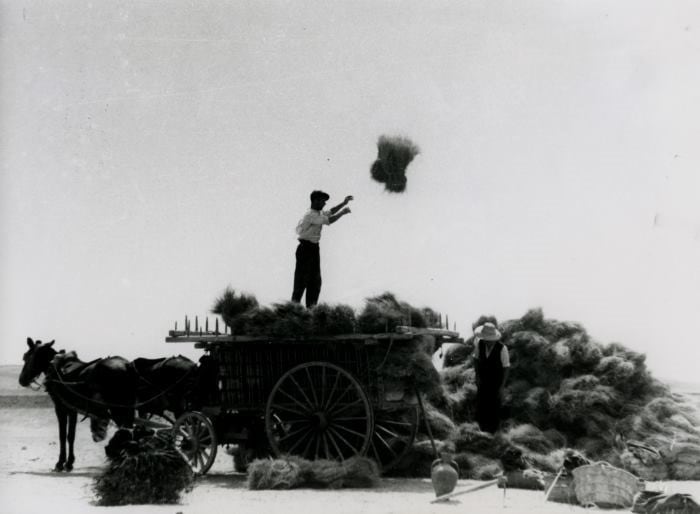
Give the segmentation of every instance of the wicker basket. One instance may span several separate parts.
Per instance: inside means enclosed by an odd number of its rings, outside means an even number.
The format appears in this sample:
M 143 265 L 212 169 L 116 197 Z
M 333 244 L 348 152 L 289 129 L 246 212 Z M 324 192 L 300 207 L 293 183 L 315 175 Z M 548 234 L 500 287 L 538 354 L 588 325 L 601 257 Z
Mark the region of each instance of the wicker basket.
M 605 462 L 599 462 L 594 464 L 582 466 L 573 470 L 575 492 L 579 503 L 585 506 L 592 505 L 600 507 L 621 507 L 628 508 L 633 505 L 635 495 L 644 488 L 644 482 L 629 472 L 615 467 Z

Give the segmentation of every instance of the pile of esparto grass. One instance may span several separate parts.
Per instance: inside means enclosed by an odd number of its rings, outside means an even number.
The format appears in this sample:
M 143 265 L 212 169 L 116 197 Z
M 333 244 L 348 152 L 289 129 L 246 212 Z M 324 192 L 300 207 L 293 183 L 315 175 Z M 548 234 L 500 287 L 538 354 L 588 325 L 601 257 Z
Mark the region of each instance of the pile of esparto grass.
M 172 435 L 169 431 L 161 431 L 153 435 L 144 435 L 138 439 L 129 441 L 122 436 L 121 445 L 123 449 L 112 454 L 109 463 L 102 473 L 95 478 L 93 488 L 99 505 L 106 506 L 137 504 L 173 504 L 179 502 L 182 494 L 191 490 L 194 480 L 194 475 L 189 465 L 179 453 L 174 449 Z
M 353 457 L 343 461 L 337 461 L 321 459 L 312 461 L 294 456 L 285 456 L 275 459 L 261 459 L 251 462 L 248 468 L 248 487 L 253 490 L 276 489 L 290 489 L 303 487 L 336 489 L 341 488 L 370 488 L 376 486 L 379 480 L 379 470 L 377 464 L 372 460 L 365 457 Z
M 418 147 L 411 141 L 407 138 L 403 137 L 381 135 L 377 142 L 378 154 L 370 170 L 371 177 L 376 181 L 384 184 L 386 190 L 393 193 L 400 193 L 405 191 L 407 182 L 406 169 L 409 164 L 420 151 Z
M 524 457 L 540 469 L 554 471 L 566 448 L 577 449 L 593 460 L 604 460 L 649 480 L 675 479 L 700 480 L 700 415 L 687 399 L 674 393 L 652 377 L 645 364 L 645 356 L 616 343 L 605 345 L 594 340 L 580 324 L 546 319 L 540 309 L 532 309 L 521 318 L 498 324 L 511 357 L 511 369 L 505 395 L 502 431 L 496 436 L 523 450 Z M 468 339 L 465 345 L 449 350 L 441 376 L 456 427 L 450 439 L 459 452 L 466 444 L 464 438 L 474 441 L 472 430 L 465 430 L 465 423 L 473 428 L 476 387 L 472 359 L 474 340 Z M 494 458 L 493 452 L 471 447 L 469 453 Z M 483 316 L 474 325 L 488 321 L 498 323 L 494 316 Z

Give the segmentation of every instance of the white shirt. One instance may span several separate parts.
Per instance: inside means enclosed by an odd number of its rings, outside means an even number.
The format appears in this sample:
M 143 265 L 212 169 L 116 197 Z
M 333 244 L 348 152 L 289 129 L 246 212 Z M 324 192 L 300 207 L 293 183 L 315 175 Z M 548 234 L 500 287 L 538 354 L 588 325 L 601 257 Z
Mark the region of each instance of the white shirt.
M 329 217 L 331 213 L 328 211 L 318 211 L 313 209 L 309 209 L 297 224 L 296 231 L 299 239 L 307 240 L 314 243 L 319 243 L 321 236 L 322 225 L 328 225 L 330 222 Z
M 506 368 L 510 367 L 509 353 L 507 348 L 502 342 L 502 348 L 500 358 L 502 366 Z M 473 357 L 475 360 L 479 360 L 479 346 L 480 340 L 477 340 L 474 351 Z M 488 347 L 485 347 L 485 352 L 487 358 L 490 354 Z M 495 346 L 495 343 L 491 349 L 491 352 Z M 487 344 L 484 340 L 485 346 Z

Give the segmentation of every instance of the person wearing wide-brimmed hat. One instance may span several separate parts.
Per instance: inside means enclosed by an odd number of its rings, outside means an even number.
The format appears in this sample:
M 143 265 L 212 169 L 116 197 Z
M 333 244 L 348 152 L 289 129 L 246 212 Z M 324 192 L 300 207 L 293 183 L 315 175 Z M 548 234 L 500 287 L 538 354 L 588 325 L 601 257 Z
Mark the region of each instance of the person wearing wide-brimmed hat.
M 343 202 L 327 211 L 322 210 L 330 196 L 323 191 L 315 190 L 310 195 L 311 206 L 298 223 L 296 228 L 299 244 L 296 251 L 296 262 L 292 300 L 298 304 L 306 291 L 306 306 L 310 308 L 317 303 L 321 288 L 320 249 L 319 245 L 322 227 L 333 223 L 345 215 L 351 212 L 346 206 L 354 197 L 346 196 Z
M 500 341 L 502 336 L 500 332 L 492 322 L 487 322 L 476 328 L 474 334 L 475 348 L 473 357 L 476 375 L 477 391 L 476 417 L 481 430 L 490 433 L 494 433 L 499 429 L 503 391 L 507 378 L 510 365 L 509 354 L 506 346 Z

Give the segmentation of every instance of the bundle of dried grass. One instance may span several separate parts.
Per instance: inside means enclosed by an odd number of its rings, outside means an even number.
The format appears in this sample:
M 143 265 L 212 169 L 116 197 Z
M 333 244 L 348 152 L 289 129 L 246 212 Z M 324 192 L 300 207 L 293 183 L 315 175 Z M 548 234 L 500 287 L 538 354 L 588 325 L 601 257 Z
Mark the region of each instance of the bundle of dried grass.
M 387 381 L 401 383 L 409 391 L 416 391 L 426 394 L 429 399 L 433 399 L 437 402 L 443 398 L 443 390 L 440 383 L 440 377 L 432 362 L 434 339 L 430 336 L 421 336 L 408 340 L 401 340 L 388 347 L 385 352 L 377 352 L 373 357 L 374 361 L 370 363 Z
M 505 476 L 507 480 L 505 485 L 507 488 L 529 490 L 545 490 L 545 473 L 536 469 L 526 469 L 520 470 L 506 471 Z M 499 487 L 504 487 L 499 484 Z
M 388 475 L 393 477 L 416 478 L 423 478 L 430 477 L 432 464 L 437 457 L 430 440 L 426 439 L 422 439 L 414 442 L 412 450 L 402 457 L 398 463 L 388 471 Z M 454 446 L 450 441 L 435 440 L 436 449 L 438 454 L 445 453 L 454 454 Z M 460 475 L 464 478 L 463 473 L 467 470 L 460 465 Z
M 161 431 L 155 435 L 144 437 L 126 446 L 95 479 L 93 487 L 99 505 L 108 506 L 134 504 L 166 504 L 177 503 L 183 493 L 191 490 L 194 480 L 194 475 L 189 465 L 175 449 L 170 431 Z
M 424 402 L 425 415 L 430 426 L 431 432 L 433 437 L 441 440 L 448 439 L 452 434 L 456 428 L 453 420 L 447 415 L 439 410 L 429 402 Z M 424 425 L 422 424 L 418 426 L 420 431 L 424 431 Z
M 666 495 L 662 494 L 651 495 L 643 501 L 633 506 L 633 512 L 648 514 L 700 514 L 700 506 L 692 496 L 688 494 L 675 493 L 677 494 Z
M 324 488 L 368 488 L 376 486 L 379 480 L 379 470 L 377 465 L 373 460 L 363 457 L 353 457 L 342 462 L 327 460 L 318 460 L 312 461 L 293 456 L 286 456 L 275 459 L 261 459 L 253 461 L 248 468 L 248 487 L 253 490 L 270 489 L 289 489 L 301 487 Z
M 243 327 L 238 321 L 241 316 L 247 312 L 258 307 L 258 302 L 254 295 L 242 293 L 238 295 L 232 287 L 227 287 L 221 296 L 216 299 L 212 308 L 212 313 L 220 315 L 225 323 L 235 332 L 241 332 Z
M 275 316 L 275 321 L 272 327 L 272 334 L 280 336 L 286 336 L 299 337 L 309 335 L 312 330 L 312 317 L 311 312 L 300 304 L 295 302 L 276 303 L 273 307 Z
M 258 307 L 247 312 L 241 315 L 237 320 L 241 328 L 241 332 L 250 335 L 270 335 L 272 334 L 277 317 L 274 311 L 268 307 Z
M 363 311 L 358 316 L 358 323 L 361 333 L 376 333 L 391 332 L 395 331 L 396 327 L 407 323 L 409 313 L 403 310 L 400 303 L 392 293 L 386 292 L 381 295 L 374 297 L 367 298 L 365 304 Z
M 530 424 L 523 424 L 514 426 L 505 431 L 503 436 L 512 443 L 534 453 L 546 454 L 554 450 L 555 447 L 542 431 Z
M 261 459 L 253 461 L 248 465 L 247 476 L 247 480 L 248 488 L 252 490 L 271 489 L 289 489 L 300 487 L 305 481 L 300 463 L 294 458 L 282 458 L 278 459 Z
M 411 141 L 405 137 L 389 136 L 381 135 L 377 143 L 378 151 L 378 156 L 371 168 L 371 177 L 378 182 L 383 183 L 387 191 L 397 193 L 403 192 L 407 185 L 406 169 L 408 165 L 420 151 L 418 147 Z
M 461 452 L 454 455 L 454 459 L 460 467 L 461 477 L 466 478 L 480 480 L 490 480 L 503 473 L 502 465 L 499 459 L 491 458 L 481 454 L 469 452 Z
M 468 452 L 478 454 L 488 455 L 494 457 L 498 457 L 499 453 L 498 447 L 500 439 L 489 433 L 481 431 L 476 423 L 463 423 L 454 431 L 451 440 L 455 444 L 455 449 L 459 452 Z
M 311 330 L 313 334 L 320 335 L 337 335 L 354 333 L 356 328 L 356 322 L 354 310 L 350 307 L 345 305 L 337 305 L 333 306 L 323 303 L 315 305 L 311 312 Z

